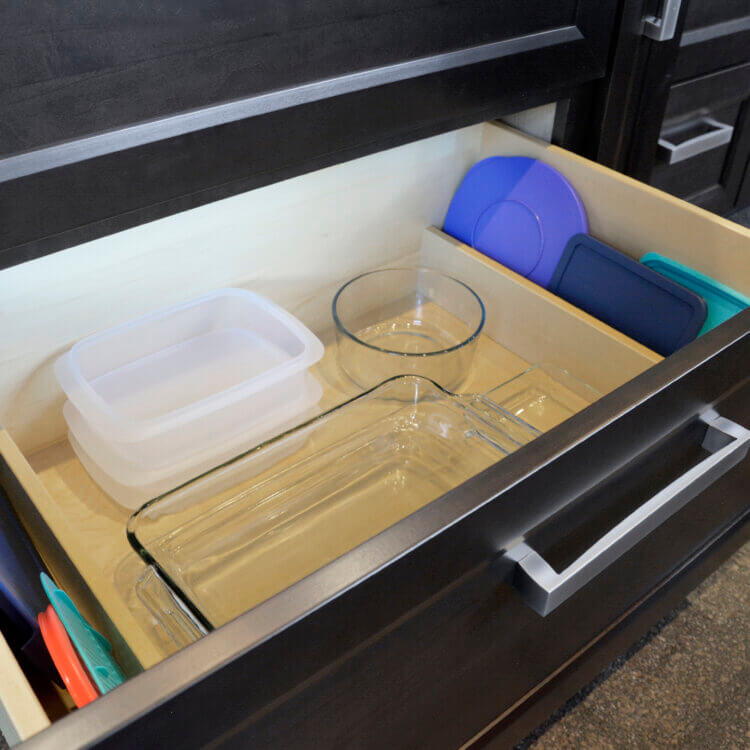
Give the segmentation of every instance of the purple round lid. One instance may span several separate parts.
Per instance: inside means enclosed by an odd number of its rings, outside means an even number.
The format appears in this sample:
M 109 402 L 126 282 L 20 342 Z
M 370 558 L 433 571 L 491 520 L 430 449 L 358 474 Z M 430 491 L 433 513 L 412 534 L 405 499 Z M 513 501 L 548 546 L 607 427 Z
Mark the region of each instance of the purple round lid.
M 524 157 L 491 157 L 480 162 L 470 169 L 455 194 L 446 215 L 444 231 L 545 288 L 549 283 L 570 237 L 588 231 L 585 209 L 579 197 L 568 181 L 556 170 L 540 161 Z

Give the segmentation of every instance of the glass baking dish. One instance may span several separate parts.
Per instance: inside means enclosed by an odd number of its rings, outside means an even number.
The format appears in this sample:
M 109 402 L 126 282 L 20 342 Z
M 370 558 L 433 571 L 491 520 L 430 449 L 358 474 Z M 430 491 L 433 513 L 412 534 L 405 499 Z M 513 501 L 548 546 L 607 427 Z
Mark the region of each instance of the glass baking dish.
M 128 535 L 132 545 L 180 595 L 199 620 L 209 628 L 219 626 L 284 589 L 422 507 L 540 434 L 485 396 L 452 394 L 428 379 L 417 376 L 398 376 L 140 508 L 129 520 Z
M 531 367 L 513 378 L 487 392 L 485 396 L 512 414 L 541 432 L 548 431 L 600 398 L 602 394 L 587 384 L 579 380 L 567 371 L 549 363 L 542 363 Z

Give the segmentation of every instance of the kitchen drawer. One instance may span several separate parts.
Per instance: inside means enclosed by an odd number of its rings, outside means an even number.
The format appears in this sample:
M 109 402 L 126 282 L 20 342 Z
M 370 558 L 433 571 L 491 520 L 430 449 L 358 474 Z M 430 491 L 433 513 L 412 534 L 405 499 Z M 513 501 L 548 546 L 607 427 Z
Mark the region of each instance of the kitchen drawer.
M 726 212 L 734 206 L 750 150 L 750 63 L 678 83 L 671 88 L 659 143 L 659 151 L 651 182 L 655 186 L 713 211 Z
M 166 219 L 2 272 L 10 371 L 0 383 L 6 431 L 0 434 L 0 479 L 55 576 L 110 639 L 131 680 L 37 736 L 28 747 L 153 746 L 166 736 L 186 747 L 405 746 L 454 747 L 471 740 L 543 684 L 563 664 L 582 657 L 598 635 L 654 591 L 706 541 L 720 539 L 749 508 L 742 489 L 749 476 L 738 436 L 720 439 L 705 426 L 714 412 L 741 425 L 750 426 L 750 311 L 737 316 L 665 360 L 435 229 L 422 229 L 441 222 L 452 193 L 469 164 L 494 153 L 538 157 L 560 170 L 582 195 L 592 234 L 637 258 L 649 251 L 663 252 L 746 293 L 750 292 L 750 232 L 650 187 L 503 126 L 488 123 L 357 160 Z M 84 334 L 214 285 L 235 284 L 268 294 L 321 334 L 329 349 L 316 374 L 325 383 L 324 407 L 350 395 L 330 367 L 335 352 L 327 331 L 331 294 L 342 280 L 373 266 L 420 261 L 464 277 L 487 302 L 488 328 L 466 388 L 484 390 L 537 361 L 553 361 L 605 393 L 599 401 L 450 492 L 172 656 L 132 590 L 145 565 L 130 551 L 123 531 L 127 515 L 92 484 L 64 440 L 59 393 L 50 372 L 55 356 Z M 565 566 L 653 496 L 691 472 L 701 474 L 714 449 L 728 453 L 719 470 L 690 483 L 695 497 L 543 617 L 522 601 L 517 567 L 502 555 L 523 540 L 557 566 Z

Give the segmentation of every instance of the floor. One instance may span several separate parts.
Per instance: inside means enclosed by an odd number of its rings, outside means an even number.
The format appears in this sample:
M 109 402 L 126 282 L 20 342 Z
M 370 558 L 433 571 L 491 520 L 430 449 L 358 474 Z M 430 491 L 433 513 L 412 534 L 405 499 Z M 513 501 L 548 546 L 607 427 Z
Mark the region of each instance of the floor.
M 626 748 L 679 748 L 683 750 L 732 750 L 750 747 L 750 546 L 749 542 L 637 643 L 614 662 L 517 746 L 516 750 L 618 750 Z M 749 207 L 728 217 L 750 228 Z

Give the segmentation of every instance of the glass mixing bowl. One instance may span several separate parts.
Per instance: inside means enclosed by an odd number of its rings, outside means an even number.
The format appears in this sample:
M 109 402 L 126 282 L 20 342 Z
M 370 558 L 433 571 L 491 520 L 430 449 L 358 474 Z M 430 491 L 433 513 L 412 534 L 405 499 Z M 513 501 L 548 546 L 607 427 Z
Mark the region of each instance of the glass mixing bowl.
M 335 295 L 332 310 L 336 328 L 339 364 L 354 382 L 364 388 L 369 388 L 389 378 L 400 375 L 417 375 L 427 377 L 448 389 L 455 389 L 468 373 L 485 319 L 485 310 L 481 299 L 471 288 L 459 280 L 435 270 L 424 268 L 390 268 L 365 273 L 347 282 Z

